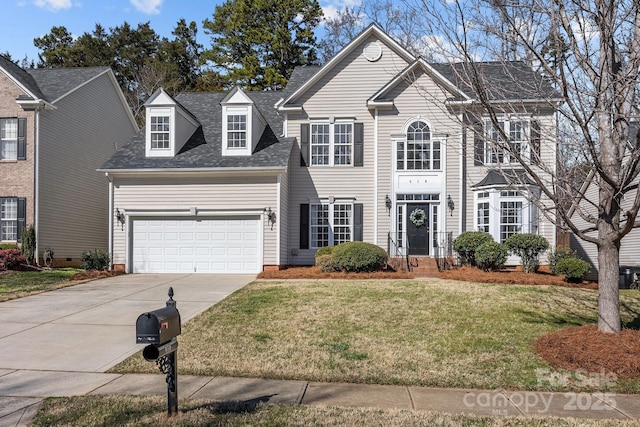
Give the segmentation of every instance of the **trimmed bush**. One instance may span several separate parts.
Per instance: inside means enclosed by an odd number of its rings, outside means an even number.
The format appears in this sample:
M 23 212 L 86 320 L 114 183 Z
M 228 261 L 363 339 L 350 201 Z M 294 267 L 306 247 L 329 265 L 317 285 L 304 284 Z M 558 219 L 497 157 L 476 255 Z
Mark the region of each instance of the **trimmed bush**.
M 5 244 L 0 244 L 0 250 L 13 249 L 21 249 L 18 244 L 12 243 L 3 243 Z
M 585 276 L 590 270 L 590 264 L 586 261 L 579 258 L 566 258 L 558 261 L 556 267 L 557 274 L 565 275 L 565 281 L 573 283 L 581 283 Z
M 335 247 L 336 246 L 326 246 L 321 248 L 316 251 L 315 256 L 317 258 L 321 256 L 328 255 L 332 255 L 332 252 Z
M 326 254 L 324 255 L 316 256 L 315 261 L 316 266 L 318 266 L 322 272 L 333 272 L 338 271 L 335 265 L 334 260 L 332 255 Z
M 453 244 L 453 249 L 459 254 L 462 259 L 462 262 L 474 266 L 478 264 L 475 256 L 476 250 L 479 246 L 489 241 L 493 241 L 493 237 L 488 233 L 480 231 L 474 231 L 472 232 L 464 232 L 454 239 Z
M 550 270 L 552 274 L 557 275 L 558 273 L 556 267 L 558 262 L 564 259 L 575 258 L 579 258 L 579 257 L 576 251 L 571 249 L 568 247 L 558 247 L 556 250 L 549 253 L 548 259 Z
M 475 252 L 475 259 L 478 267 L 486 271 L 498 270 L 503 267 L 506 262 L 508 253 L 506 246 L 492 240 L 479 245 Z
M 332 252 L 333 260 L 336 270 L 340 271 L 355 272 L 367 272 L 378 271 L 384 269 L 387 259 L 387 255 L 384 249 L 376 245 L 364 242 L 357 242 L 348 242 L 335 246 Z
M 109 254 L 103 251 L 97 249 L 93 252 L 89 251 L 84 252 L 82 256 L 82 268 L 86 270 L 108 270 L 110 262 L 110 258 Z
M 549 248 L 548 241 L 543 237 L 539 235 L 527 233 L 521 234 L 514 234 L 508 237 L 504 243 L 509 252 L 520 257 L 523 272 L 528 273 L 536 273 L 539 267 L 539 254 Z
M 26 259 L 22 252 L 18 249 L 2 249 L 0 252 L 0 270 L 22 270 L 24 265 L 26 264 Z
M 34 259 L 35 255 L 36 241 L 36 237 L 35 230 L 33 225 L 29 225 L 22 228 L 22 241 L 21 250 L 25 257 L 27 264 L 31 265 Z

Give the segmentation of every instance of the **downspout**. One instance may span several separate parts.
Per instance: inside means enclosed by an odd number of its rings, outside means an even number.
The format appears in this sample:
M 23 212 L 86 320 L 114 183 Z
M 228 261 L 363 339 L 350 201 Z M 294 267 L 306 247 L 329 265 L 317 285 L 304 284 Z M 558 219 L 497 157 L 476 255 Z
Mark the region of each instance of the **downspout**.
M 282 207 L 281 192 L 281 188 L 282 174 L 279 174 L 277 178 L 277 204 L 276 229 L 276 263 L 279 269 L 281 265 L 281 215 Z M 263 245 L 264 248 L 264 242 Z M 264 259 L 263 262 L 264 265 Z
M 108 180 L 109 195 L 108 204 L 109 213 L 108 216 L 108 248 L 110 263 L 110 270 L 113 270 L 113 236 L 114 226 L 113 222 L 114 204 L 113 199 L 114 187 L 112 179 L 107 172 L 105 175 Z
M 39 228 L 39 170 L 40 172 L 39 163 L 39 119 L 40 109 L 36 107 L 34 111 L 34 227 L 36 236 L 35 255 L 36 265 L 40 266 L 39 261 L 39 247 L 40 243 Z
M 461 177 L 460 182 L 460 209 L 458 235 L 459 234 L 466 231 L 466 224 L 467 194 L 466 190 L 467 186 L 467 133 L 466 118 L 464 114 L 460 113 L 459 119 L 463 123 L 462 130 L 462 134 L 460 140 L 461 149 L 460 164 Z
M 379 229 L 378 216 L 378 173 L 379 139 L 379 110 L 377 106 L 375 109 L 374 144 L 374 207 L 373 211 L 374 215 L 374 240 L 373 242 L 376 246 L 378 243 L 378 233 Z

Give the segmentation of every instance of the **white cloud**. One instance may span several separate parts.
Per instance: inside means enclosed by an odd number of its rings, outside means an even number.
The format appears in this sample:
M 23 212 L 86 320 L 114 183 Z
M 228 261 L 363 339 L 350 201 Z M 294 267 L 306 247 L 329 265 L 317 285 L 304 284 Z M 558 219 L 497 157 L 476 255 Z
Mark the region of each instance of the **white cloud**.
M 68 9 L 72 7 L 72 0 L 37 0 L 34 2 L 37 7 L 51 10 L 55 11 L 63 9 Z
M 160 14 L 160 8 L 164 0 L 130 0 L 130 3 L 140 12 L 147 14 Z
M 329 2 L 321 7 L 322 7 L 325 19 L 332 19 L 336 17 L 339 11 L 343 10 L 347 7 L 353 7 L 362 4 L 362 0 L 329 0 Z

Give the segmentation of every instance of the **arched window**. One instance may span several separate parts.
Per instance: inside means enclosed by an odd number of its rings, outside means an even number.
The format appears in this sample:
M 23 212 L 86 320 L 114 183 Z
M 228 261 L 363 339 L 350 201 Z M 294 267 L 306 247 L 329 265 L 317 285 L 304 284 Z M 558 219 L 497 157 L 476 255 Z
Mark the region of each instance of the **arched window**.
M 399 141 L 397 144 L 397 170 L 429 170 L 433 169 L 437 170 L 441 168 L 441 146 L 440 141 L 431 141 L 431 131 L 427 123 L 421 120 L 416 120 L 409 124 L 406 131 L 406 141 Z

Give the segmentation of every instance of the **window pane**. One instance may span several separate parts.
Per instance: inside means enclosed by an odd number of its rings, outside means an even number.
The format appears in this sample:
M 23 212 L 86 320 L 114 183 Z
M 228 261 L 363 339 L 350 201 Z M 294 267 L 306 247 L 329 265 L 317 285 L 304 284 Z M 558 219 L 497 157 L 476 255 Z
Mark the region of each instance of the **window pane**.
M 406 168 L 410 170 L 416 170 L 431 169 L 431 156 L 430 129 L 426 123 L 418 121 L 412 123 L 407 129 L 407 134 L 406 155 L 407 161 Z
M 170 116 L 152 116 L 150 119 L 151 145 L 151 149 L 170 149 Z
M 311 247 L 323 247 L 329 245 L 329 223 L 328 219 L 329 215 L 329 205 L 310 205 L 310 217 L 311 239 Z
M 311 124 L 311 165 L 329 165 L 329 153 L 330 145 L 329 124 Z
M 17 198 L 3 198 L 0 203 L 0 240 L 7 241 L 13 241 L 17 240 Z
M 352 136 L 352 124 L 334 124 L 334 165 L 347 165 L 351 164 Z
M 352 206 L 349 204 L 334 204 L 333 209 L 333 225 L 334 235 L 333 244 L 336 245 L 342 243 L 351 241 L 351 210 Z
M 403 141 L 399 141 L 396 143 L 397 165 L 397 170 L 404 170 L 405 168 L 404 162 L 405 154 L 405 142 Z
M 480 231 L 489 232 L 489 202 L 477 203 L 477 230 Z
M 247 125 L 246 123 L 247 119 L 246 115 L 227 115 L 227 148 L 245 148 L 247 145 L 247 137 L 246 135 Z
M 500 242 L 504 243 L 508 237 L 521 231 L 522 223 L 522 202 L 509 201 L 500 203 L 501 208 L 500 213 Z
M 2 159 L 17 160 L 17 144 L 18 124 L 18 120 L 14 118 L 15 119 L 4 119 L 0 120 L 0 158 Z

